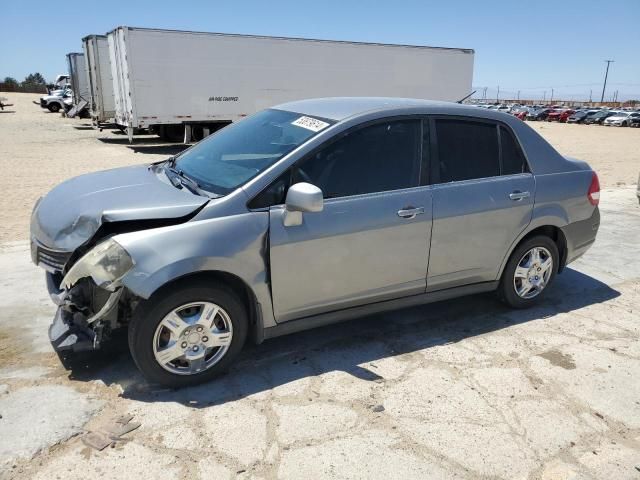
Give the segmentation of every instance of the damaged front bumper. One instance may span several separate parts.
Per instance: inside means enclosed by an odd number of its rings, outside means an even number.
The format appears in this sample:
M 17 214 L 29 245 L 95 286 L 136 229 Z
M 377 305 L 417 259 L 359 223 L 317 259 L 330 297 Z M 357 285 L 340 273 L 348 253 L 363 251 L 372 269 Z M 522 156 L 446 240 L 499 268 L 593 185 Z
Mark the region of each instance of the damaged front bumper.
M 49 338 L 54 349 L 57 353 L 70 352 L 81 352 L 99 349 L 102 342 L 108 338 L 110 332 L 117 325 L 117 308 L 123 291 L 121 287 L 110 293 L 101 289 L 99 302 L 101 306 L 95 311 L 97 286 L 89 284 L 90 280 L 85 279 L 67 290 L 56 286 L 56 278 L 51 273 L 47 273 L 47 286 L 51 298 L 58 307 L 52 323 L 49 328 Z

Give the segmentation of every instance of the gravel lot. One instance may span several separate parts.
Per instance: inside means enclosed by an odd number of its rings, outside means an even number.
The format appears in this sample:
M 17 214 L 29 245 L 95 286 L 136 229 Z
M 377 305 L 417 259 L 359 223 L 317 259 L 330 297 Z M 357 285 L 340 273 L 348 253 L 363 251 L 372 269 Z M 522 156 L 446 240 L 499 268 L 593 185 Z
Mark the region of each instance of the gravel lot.
M 247 350 L 232 372 L 214 383 L 175 392 L 144 383 L 126 351 L 113 349 L 72 372 L 63 371 L 48 344 L 47 328 L 55 309 L 46 294 L 42 272 L 30 263 L 27 241 L 28 215 L 34 200 L 59 181 L 87 171 L 158 159 L 180 148 L 159 143 L 152 137 L 139 137 L 131 148 L 122 135 L 85 129 L 86 121 L 62 119 L 30 103 L 36 96 L 7 94 L 17 113 L 0 114 L 0 162 L 11 171 L 4 184 L 10 194 L 0 215 L 0 468 L 0 479 L 268 478 L 373 478 L 636 479 L 640 477 L 640 382 L 640 212 L 633 185 L 637 177 L 640 130 L 541 124 L 534 124 L 562 153 L 586 159 L 600 172 L 604 189 L 601 202 L 602 226 L 595 246 L 560 276 L 543 305 L 528 311 L 511 311 L 486 294 L 371 317 L 273 340 Z M 116 418 L 127 414 L 142 425 L 109 448 L 98 452 L 82 443 L 83 433 L 112 427 Z

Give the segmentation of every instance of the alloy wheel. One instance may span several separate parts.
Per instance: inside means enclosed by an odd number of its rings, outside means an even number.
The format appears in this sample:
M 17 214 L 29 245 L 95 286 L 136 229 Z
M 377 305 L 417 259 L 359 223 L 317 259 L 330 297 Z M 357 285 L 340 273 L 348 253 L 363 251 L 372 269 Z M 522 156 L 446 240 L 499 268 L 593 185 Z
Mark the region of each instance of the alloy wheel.
M 192 375 L 200 373 L 210 368 L 221 360 L 230 348 L 233 335 L 233 327 L 229 314 L 220 306 L 210 302 L 195 302 L 180 306 L 172 311 L 163 318 L 156 329 L 153 340 L 153 351 L 156 361 L 166 370 L 177 375 Z
M 548 283 L 553 271 L 553 258 L 549 250 L 543 247 L 533 247 L 524 254 L 517 265 L 514 274 L 513 283 L 515 291 L 520 298 L 527 299 L 534 298 L 542 292 Z

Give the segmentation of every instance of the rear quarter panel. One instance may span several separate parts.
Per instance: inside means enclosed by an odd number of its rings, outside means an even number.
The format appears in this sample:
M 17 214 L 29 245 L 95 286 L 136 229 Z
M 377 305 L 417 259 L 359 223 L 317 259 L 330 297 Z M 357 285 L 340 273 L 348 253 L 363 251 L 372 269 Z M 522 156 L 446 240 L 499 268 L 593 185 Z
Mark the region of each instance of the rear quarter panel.
M 570 234 L 574 231 L 566 227 L 579 222 L 586 222 L 597 214 L 597 208 L 589 202 L 587 195 L 593 172 L 587 163 L 563 156 L 535 131 L 523 122 L 514 122 L 509 123 L 522 146 L 535 179 L 535 192 L 534 207 L 530 224 L 514 241 L 504 258 L 500 270 L 500 275 L 513 250 L 526 235 L 537 228 L 545 226 L 553 226 L 561 229 L 566 238 L 568 252 L 566 257 L 571 261 L 577 247 L 585 241 Z M 595 231 L 591 231 L 594 238 Z

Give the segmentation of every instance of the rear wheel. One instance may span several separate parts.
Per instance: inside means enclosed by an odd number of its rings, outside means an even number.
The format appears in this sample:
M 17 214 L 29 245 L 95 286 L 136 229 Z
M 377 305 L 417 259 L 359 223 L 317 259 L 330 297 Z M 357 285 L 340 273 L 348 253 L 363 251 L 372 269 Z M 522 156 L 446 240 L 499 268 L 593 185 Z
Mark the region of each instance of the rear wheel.
M 168 142 L 176 143 L 183 142 L 185 133 L 185 129 L 184 125 L 180 124 L 174 124 L 172 125 L 159 125 L 158 132 L 159 136 Z
M 559 254 L 557 246 L 552 239 L 543 235 L 530 238 L 517 247 L 511 256 L 504 270 L 498 291 L 500 298 L 513 308 L 526 308 L 532 306 L 540 300 L 557 274 L 559 263 Z
M 241 350 L 246 338 L 248 321 L 245 307 L 234 292 L 224 287 L 206 287 L 187 284 L 169 291 L 154 295 L 143 305 L 139 314 L 135 316 L 129 327 L 129 347 L 135 363 L 149 381 L 176 388 L 202 383 L 210 380 L 226 371 Z

